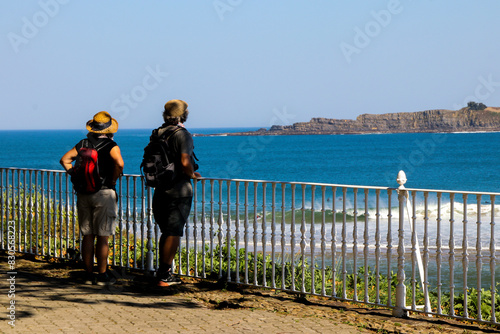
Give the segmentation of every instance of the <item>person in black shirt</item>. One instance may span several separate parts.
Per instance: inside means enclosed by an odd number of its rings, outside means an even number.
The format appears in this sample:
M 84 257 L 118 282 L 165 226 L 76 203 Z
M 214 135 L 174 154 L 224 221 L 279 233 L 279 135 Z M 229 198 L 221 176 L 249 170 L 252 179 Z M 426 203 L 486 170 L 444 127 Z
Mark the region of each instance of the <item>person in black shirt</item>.
M 101 111 L 94 116 L 92 120 L 88 121 L 86 127 L 89 132 L 86 139 L 79 142 L 61 158 L 60 163 L 70 175 L 74 174 L 73 162 L 77 159 L 78 151 L 84 146 L 101 147 L 98 151 L 98 164 L 99 174 L 102 179 L 102 187 L 95 193 L 77 193 L 77 203 L 79 227 L 83 237 L 81 250 L 86 273 L 86 284 L 110 285 L 117 281 L 107 272 L 109 249 L 108 238 L 115 233 L 117 212 L 117 196 L 115 188 L 116 182 L 123 171 L 124 163 L 119 147 L 113 140 L 113 135 L 118 129 L 118 122 L 105 111 Z M 93 275 L 94 259 L 94 254 L 97 260 L 97 276 Z
M 193 194 L 191 179 L 198 179 L 202 176 L 195 171 L 197 166 L 194 160 L 192 135 L 184 127 L 188 114 L 187 103 L 181 100 L 171 100 L 165 104 L 163 113 L 164 123 L 158 130 L 159 135 L 165 133 L 165 137 L 169 137 L 168 142 L 172 152 L 172 157 L 174 161 L 176 174 L 173 184 L 156 186 L 154 193 L 152 206 L 155 220 L 161 231 L 159 246 L 160 264 L 157 274 L 158 286 L 168 286 L 181 283 L 181 280 L 172 274 L 172 264 L 180 244 L 180 239 L 183 235 L 184 226 L 187 222 L 190 211 Z

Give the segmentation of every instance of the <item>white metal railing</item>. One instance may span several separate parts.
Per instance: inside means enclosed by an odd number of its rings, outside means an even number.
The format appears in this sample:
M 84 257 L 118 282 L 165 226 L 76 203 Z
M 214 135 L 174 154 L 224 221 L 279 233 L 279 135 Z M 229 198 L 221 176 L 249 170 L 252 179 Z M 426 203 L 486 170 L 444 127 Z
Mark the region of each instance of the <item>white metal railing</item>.
M 395 316 L 404 316 L 410 311 L 497 324 L 496 309 L 498 305 L 496 287 L 500 272 L 496 258 L 498 234 L 496 219 L 500 212 L 496 203 L 500 193 L 488 193 L 417 189 L 406 189 L 404 173 L 398 176 L 399 188 L 289 182 L 225 179 L 202 179 L 194 184 L 193 206 L 176 263 L 176 270 L 181 275 L 203 278 L 213 276 L 241 284 L 328 297 L 343 301 L 351 301 L 391 308 Z M 15 226 L 15 251 L 59 258 L 71 258 L 80 247 L 80 236 L 77 228 L 76 199 L 67 175 L 60 171 L 0 168 L 0 225 L 1 249 L 11 248 L 8 227 Z M 111 245 L 110 264 L 120 267 L 154 271 L 158 264 L 159 230 L 153 219 L 151 206 L 152 192 L 138 175 L 126 175 L 119 180 L 117 187 L 119 211 L 117 230 Z

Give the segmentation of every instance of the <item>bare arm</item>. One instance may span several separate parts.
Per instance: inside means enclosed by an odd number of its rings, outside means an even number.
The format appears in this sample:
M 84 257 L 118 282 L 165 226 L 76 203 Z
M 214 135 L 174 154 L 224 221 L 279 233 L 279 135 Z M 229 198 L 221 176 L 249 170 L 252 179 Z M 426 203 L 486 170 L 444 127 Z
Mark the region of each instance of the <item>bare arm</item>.
M 197 172 L 195 172 L 193 167 L 191 161 L 190 155 L 186 153 L 182 153 L 181 156 L 181 163 L 183 172 L 191 178 L 195 179 L 200 178 L 201 178 L 201 174 Z
M 114 166 L 112 178 L 112 185 L 116 184 L 116 180 L 122 175 L 124 166 L 124 162 L 122 156 L 121 157 L 121 152 L 118 146 L 114 146 L 111 150 L 110 152 L 110 156 L 111 158 L 114 162 Z
M 69 172 L 67 173 L 71 174 L 73 167 L 72 163 L 76 158 L 78 154 L 78 153 L 75 147 L 73 147 L 73 148 L 63 155 L 63 156 L 60 160 L 60 164 L 62 165 L 66 172 Z

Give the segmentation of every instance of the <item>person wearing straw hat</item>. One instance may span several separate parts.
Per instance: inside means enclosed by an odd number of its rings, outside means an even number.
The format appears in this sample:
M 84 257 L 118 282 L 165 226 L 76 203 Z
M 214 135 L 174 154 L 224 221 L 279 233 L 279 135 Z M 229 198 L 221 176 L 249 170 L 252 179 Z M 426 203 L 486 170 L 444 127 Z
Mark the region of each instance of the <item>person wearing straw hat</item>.
M 168 139 L 168 143 L 172 153 L 176 174 L 173 184 L 157 186 L 154 191 L 152 207 L 155 220 L 161 231 L 159 250 L 160 264 L 156 276 L 158 281 L 156 285 L 164 287 L 182 283 L 177 276 L 173 275 L 172 264 L 180 244 L 180 240 L 191 209 L 191 205 L 193 194 L 191 179 L 198 179 L 202 176 L 196 171 L 197 167 L 193 150 L 193 140 L 191 135 L 184 127 L 188 114 L 188 104 L 181 100 L 170 100 L 165 104 L 163 114 L 164 123 L 161 127 L 152 131 L 158 135 Z
M 60 162 L 68 174 L 73 175 L 74 169 L 73 162 L 77 159 L 79 150 L 83 147 L 95 147 L 98 151 L 97 165 L 102 182 L 102 186 L 96 193 L 77 193 L 77 207 L 80 232 L 83 236 L 82 245 L 82 254 L 85 270 L 85 284 L 109 285 L 117 282 L 107 271 L 109 251 L 108 238 L 115 233 L 117 212 L 117 196 L 115 188 L 116 182 L 123 172 L 124 162 L 119 148 L 112 138 L 118 129 L 118 122 L 110 116 L 108 112 L 102 111 L 94 115 L 93 119 L 88 121 L 86 125 L 88 132 L 87 137 L 78 143 L 61 158 Z M 93 275 L 94 263 L 94 254 L 97 260 L 98 275 Z

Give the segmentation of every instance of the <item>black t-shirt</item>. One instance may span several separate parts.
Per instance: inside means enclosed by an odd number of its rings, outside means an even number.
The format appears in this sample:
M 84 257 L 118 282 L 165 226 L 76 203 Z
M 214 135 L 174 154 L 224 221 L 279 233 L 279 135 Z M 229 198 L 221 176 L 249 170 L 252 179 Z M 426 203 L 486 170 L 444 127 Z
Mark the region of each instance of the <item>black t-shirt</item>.
M 114 161 L 110 155 L 110 150 L 118 144 L 111 139 L 107 138 L 99 138 L 94 136 L 93 134 L 89 133 L 86 139 L 82 139 L 80 142 L 75 145 L 75 149 L 78 150 L 83 147 L 87 147 L 90 145 L 85 145 L 85 141 L 90 142 L 94 148 L 101 147 L 98 151 L 98 162 L 99 174 L 102 179 L 103 177 L 103 185 L 109 188 L 113 188 L 115 187 L 111 184 L 113 175 L 114 167 Z

